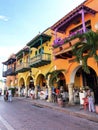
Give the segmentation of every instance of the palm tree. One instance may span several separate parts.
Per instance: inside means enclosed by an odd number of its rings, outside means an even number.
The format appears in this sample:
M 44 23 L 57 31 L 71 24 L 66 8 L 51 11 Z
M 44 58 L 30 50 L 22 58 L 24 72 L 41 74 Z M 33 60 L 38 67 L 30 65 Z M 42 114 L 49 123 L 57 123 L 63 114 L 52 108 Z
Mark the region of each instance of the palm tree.
M 46 80 L 50 74 L 51 77 L 49 82 L 51 86 L 52 84 L 53 86 L 53 83 L 54 79 L 56 81 L 58 81 L 58 75 L 62 72 L 66 70 L 62 69 L 59 69 L 61 70 L 55 70 L 51 72 L 48 72 L 46 75 Z
M 46 74 L 47 84 L 49 86 L 48 90 L 49 90 L 48 100 L 51 101 L 52 99 L 52 86 L 54 81 L 58 82 L 57 78 L 58 80 L 58 76 L 60 73 L 61 72 L 66 70 L 61 69 L 63 70 L 55 70 L 51 72 L 49 72 Z M 50 76 L 50 77 L 49 78 L 49 76 Z
M 83 70 L 87 73 L 90 73 L 89 67 L 87 65 L 87 61 L 89 57 L 93 57 L 98 63 L 98 56 L 97 52 L 98 48 L 98 33 L 95 32 L 91 30 L 90 31 L 83 34 L 81 34 L 81 41 L 76 43 L 73 47 L 73 48 L 72 52 L 73 50 L 73 55 L 76 56 L 76 61 L 78 62 L 82 61 L 82 66 Z

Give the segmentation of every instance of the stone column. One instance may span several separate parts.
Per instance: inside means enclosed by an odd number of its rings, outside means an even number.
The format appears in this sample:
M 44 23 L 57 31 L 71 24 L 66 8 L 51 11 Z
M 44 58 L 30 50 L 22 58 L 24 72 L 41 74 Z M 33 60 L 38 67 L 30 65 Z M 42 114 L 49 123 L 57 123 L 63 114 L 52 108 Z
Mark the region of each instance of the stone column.
M 25 89 L 25 96 L 27 99 L 28 95 L 28 86 L 26 86 Z
M 39 98 L 38 97 L 38 87 L 39 86 L 35 85 L 35 99 Z
M 18 96 L 20 96 L 20 87 L 18 87 Z
M 72 84 L 68 84 L 69 97 L 69 105 L 74 105 L 74 99 L 73 88 L 73 84 L 71 83 Z
M 52 100 L 52 89 L 50 85 L 49 84 L 49 75 L 47 80 L 48 92 L 48 101 L 51 102 Z
M 52 89 L 49 85 L 48 87 L 48 101 L 51 102 L 52 100 Z

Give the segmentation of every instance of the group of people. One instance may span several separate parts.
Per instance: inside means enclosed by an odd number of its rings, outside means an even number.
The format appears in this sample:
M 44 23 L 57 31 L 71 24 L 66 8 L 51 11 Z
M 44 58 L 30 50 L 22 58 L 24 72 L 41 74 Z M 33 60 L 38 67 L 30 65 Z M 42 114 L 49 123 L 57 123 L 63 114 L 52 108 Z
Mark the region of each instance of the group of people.
M 95 105 L 94 92 L 90 89 L 86 89 L 88 90 L 82 90 L 82 92 L 80 91 L 80 96 L 81 94 L 82 93 L 84 94 L 84 97 L 82 97 L 83 105 L 85 110 L 88 108 L 90 112 L 95 112 L 95 108 L 94 103 Z M 81 99 L 81 96 L 80 97 Z M 80 102 L 81 104 L 81 101 Z
M 64 88 L 65 87 L 61 86 L 56 88 L 52 87 L 52 98 L 53 102 L 57 102 L 57 98 L 61 98 L 63 102 L 67 101 L 68 96 L 68 92 L 64 90 Z
M 5 90 L 4 99 L 6 101 L 12 102 L 12 92 L 9 88 L 8 90 Z

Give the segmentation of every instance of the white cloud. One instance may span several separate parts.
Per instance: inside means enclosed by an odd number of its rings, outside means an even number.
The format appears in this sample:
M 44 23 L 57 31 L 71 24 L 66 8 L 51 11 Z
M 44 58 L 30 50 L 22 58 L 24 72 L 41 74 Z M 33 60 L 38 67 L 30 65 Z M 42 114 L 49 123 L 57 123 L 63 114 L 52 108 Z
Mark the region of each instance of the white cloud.
M 8 18 L 6 16 L 0 15 L 0 20 L 7 21 L 8 21 Z

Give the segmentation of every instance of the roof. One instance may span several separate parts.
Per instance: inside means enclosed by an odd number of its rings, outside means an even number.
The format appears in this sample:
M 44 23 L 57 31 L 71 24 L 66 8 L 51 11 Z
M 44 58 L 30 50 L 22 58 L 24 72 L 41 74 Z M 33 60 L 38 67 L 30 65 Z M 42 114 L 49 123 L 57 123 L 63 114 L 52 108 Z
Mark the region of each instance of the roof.
M 37 36 L 33 38 L 30 42 L 27 43 L 27 46 L 34 47 L 36 48 L 41 45 L 41 41 L 42 39 L 42 43 L 43 43 L 50 40 L 51 36 L 50 36 L 46 34 L 38 34 Z
M 52 31 L 53 30 L 57 29 L 57 31 L 62 32 L 64 32 L 66 27 L 75 19 L 78 19 L 76 18 L 80 17 L 81 14 L 79 12 L 83 9 L 85 13 L 88 13 L 95 14 L 97 11 L 94 10 L 82 4 L 80 5 L 66 15 L 56 23 L 52 26 L 51 27 Z
M 28 53 L 29 52 L 29 48 L 30 47 L 26 46 L 25 47 L 21 49 L 21 50 L 16 53 L 16 56 L 23 55 L 23 52 Z
M 3 62 L 2 63 L 2 64 L 7 65 L 9 65 L 15 62 L 16 60 L 16 58 L 9 58 L 7 61 Z

